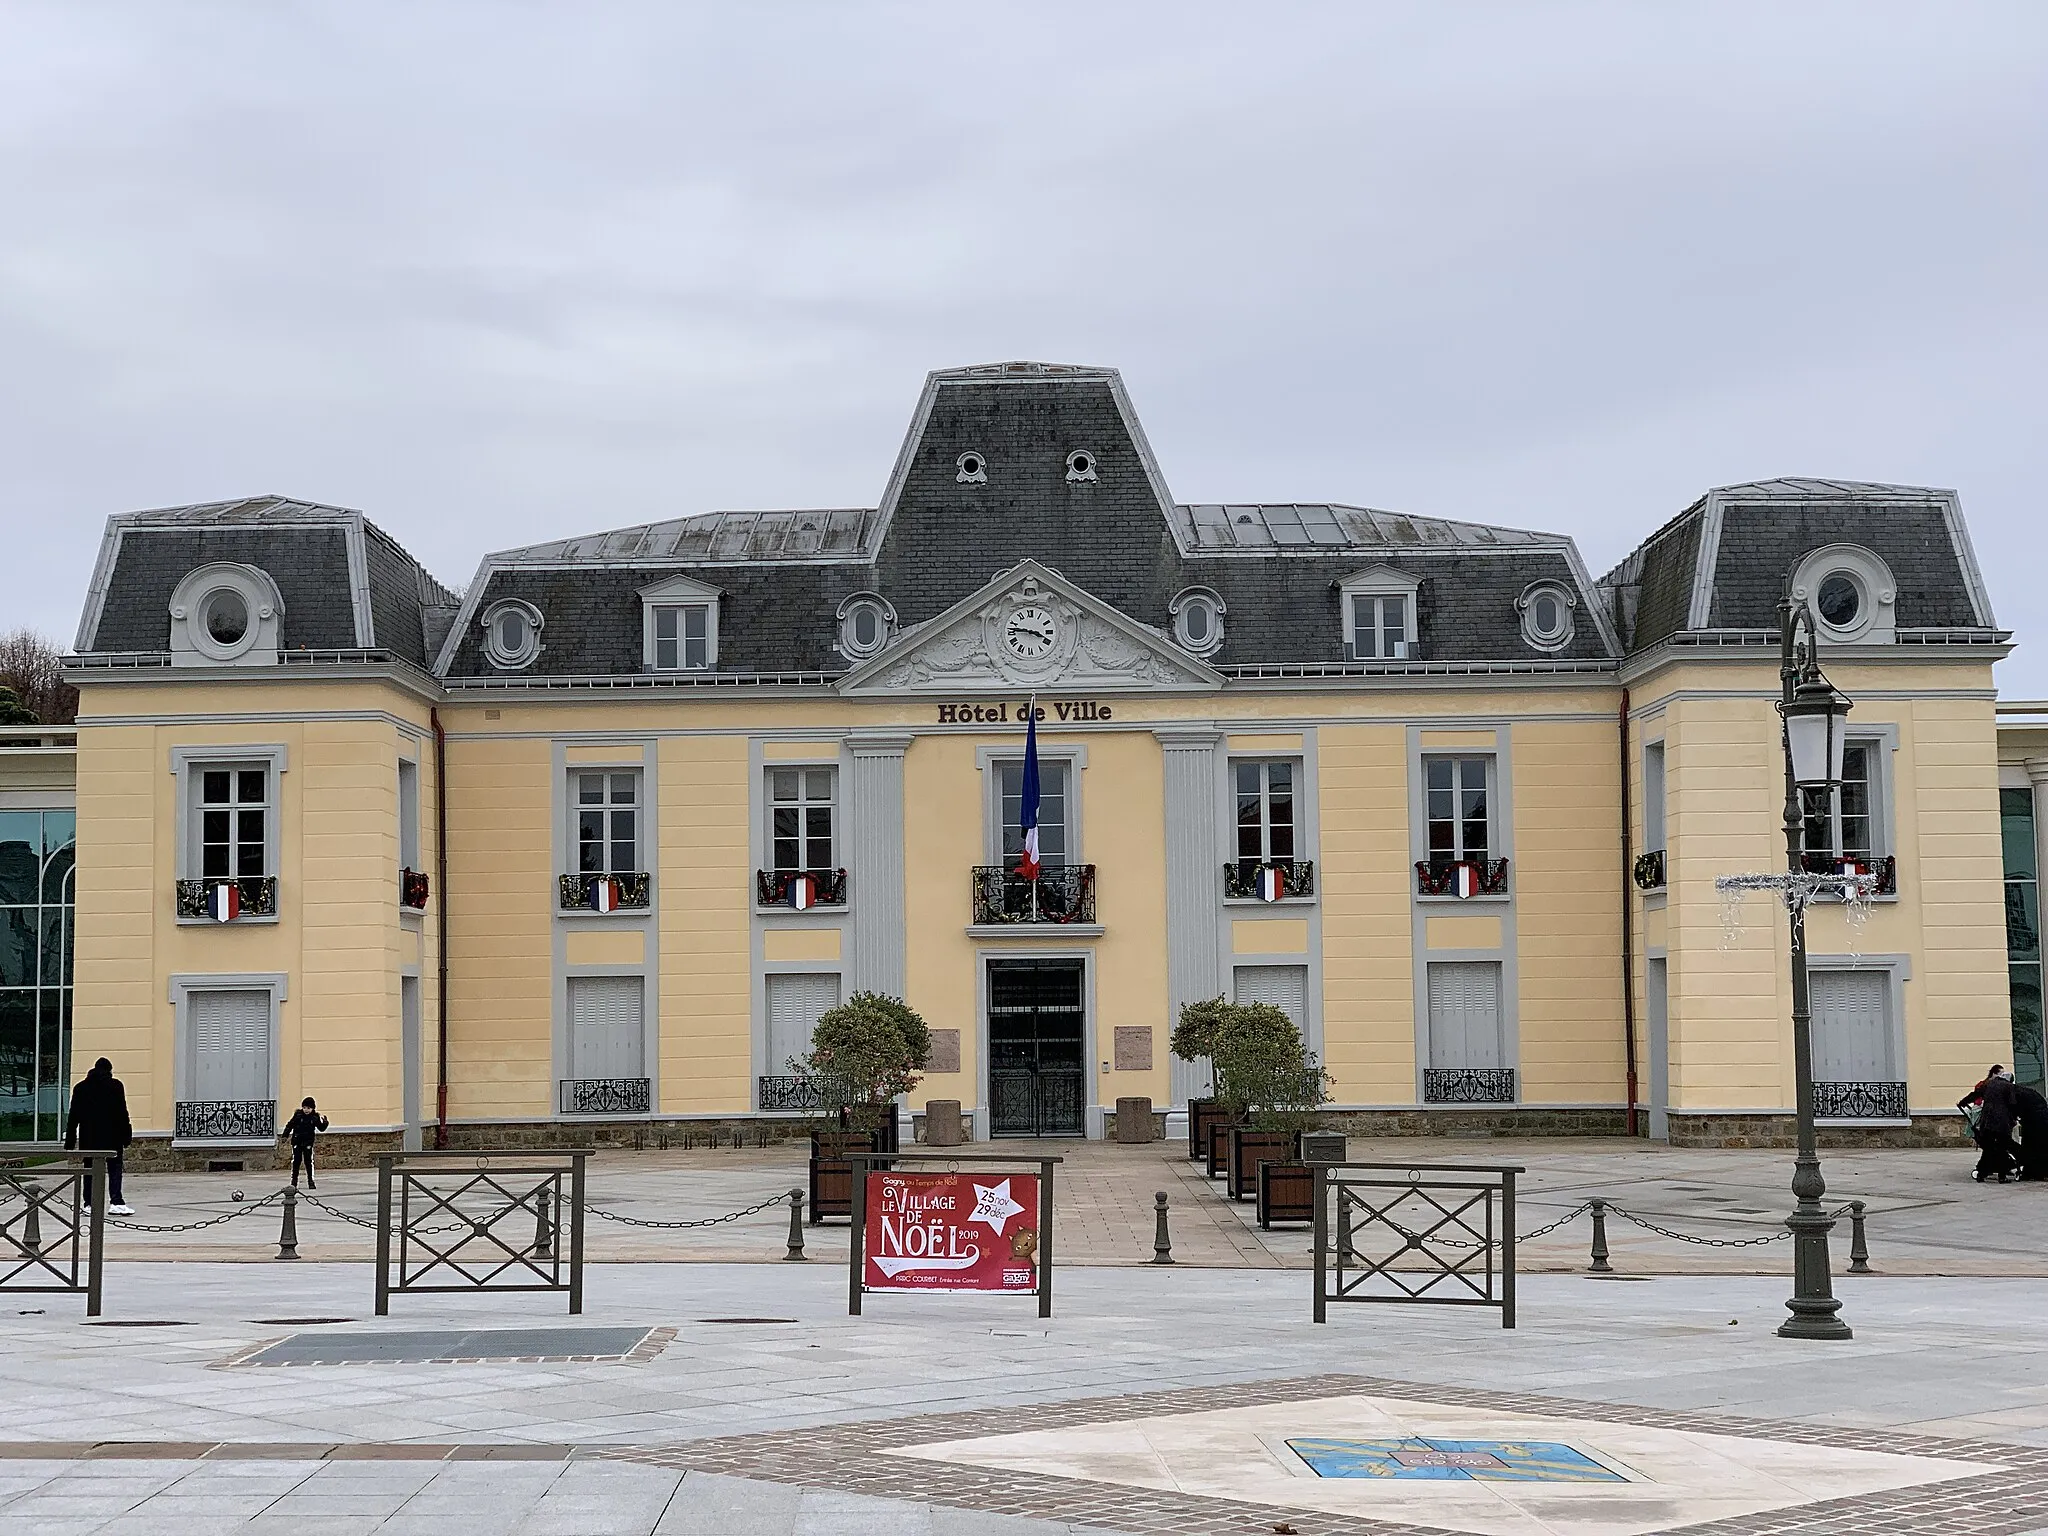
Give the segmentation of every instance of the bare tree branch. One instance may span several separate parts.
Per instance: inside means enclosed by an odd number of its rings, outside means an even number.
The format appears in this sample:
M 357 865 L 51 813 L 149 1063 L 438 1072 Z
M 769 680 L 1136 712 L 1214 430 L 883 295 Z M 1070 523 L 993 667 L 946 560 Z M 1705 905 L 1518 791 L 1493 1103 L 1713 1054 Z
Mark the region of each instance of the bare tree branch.
M 78 692 L 62 678 L 62 653 L 57 644 L 37 631 L 24 627 L 0 636 L 0 686 L 10 687 L 22 705 L 43 725 L 69 725 L 76 720 Z

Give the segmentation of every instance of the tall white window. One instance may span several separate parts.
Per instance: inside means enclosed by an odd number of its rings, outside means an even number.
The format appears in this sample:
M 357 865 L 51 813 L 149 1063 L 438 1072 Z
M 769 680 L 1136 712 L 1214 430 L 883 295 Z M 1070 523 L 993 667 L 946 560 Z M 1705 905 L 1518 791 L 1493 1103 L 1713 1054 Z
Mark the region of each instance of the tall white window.
M 574 772 L 578 873 L 616 875 L 640 872 L 640 774 L 629 770 L 592 770 Z
M 1358 593 L 1351 596 L 1351 654 L 1354 659 L 1406 659 L 1410 653 L 1412 598 L 1404 593 Z
M 259 878 L 272 873 L 269 863 L 272 776 L 266 767 L 223 764 L 196 767 L 189 776 L 194 832 L 191 842 L 194 877 L 209 880 Z
M 769 770 L 769 838 L 771 867 L 777 871 L 819 871 L 835 869 L 835 829 L 836 769 L 826 766 L 775 768 Z
M 1248 872 L 1258 865 L 1293 861 L 1296 857 L 1297 790 L 1299 764 L 1291 760 L 1239 761 L 1232 764 L 1235 784 L 1237 862 Z
M 1042 866 L 1049 868 L 1064 866 L 1068 862 L 1070 845 L 1068 815 L 1069 763 L 1040 757 L 1040 784 L 1039 853 Z M 1002 829 L 1001 858 L 1006 866 L 1014 863 L 1023 850 L 1021 822 L 1023 763 L 1016 761 L 999 763 Z
M 1879 740 L 1850 738 L 1844 744 L 1842 781 L 1834 790 L 1808 796 L 1801 844 L 1808 857 L 1820 861 L 1852 860 L 1867 863 L 1886 853 L 1881 814 L 1883 787 L 1882 771 L 1884 744 Z
M 1430 757 L 1424 759 L 1427 858 L 1433 863 L 1486 862 L 1493 854 L 1490 783 L 1493 759 L 1487 756 L 1462 757 Z
M 399 837 L 399 862 L 402 869 L 421 870 L 420 825 L 420 796 L 419 765 L 415 760 L 400 759 L 397 766 Z
M 656 605 L 652 611 L 653 643 L 653 667 L 658 671 L 703 669 L 711 665 L 713 635 L 711 606 L 705 603 Z
M 1662 851 L 1667 847 L 1666 818 L 1666 768 L 1665 745 L 1662 740 L 1645 744 L 1643 764 L 1643 847 L 1645 852 Z

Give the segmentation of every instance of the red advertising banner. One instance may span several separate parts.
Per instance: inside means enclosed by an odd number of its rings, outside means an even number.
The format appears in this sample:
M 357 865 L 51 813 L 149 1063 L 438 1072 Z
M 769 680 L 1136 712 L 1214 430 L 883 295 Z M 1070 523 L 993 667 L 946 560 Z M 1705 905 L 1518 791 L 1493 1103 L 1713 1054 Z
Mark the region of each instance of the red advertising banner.
M 866 1173 L 863 1273 L 862 1284 L 868 1290 L 1032 1292 L 1038 1285 L 1040 1179 L 1037 1174 L 878 1172 Z

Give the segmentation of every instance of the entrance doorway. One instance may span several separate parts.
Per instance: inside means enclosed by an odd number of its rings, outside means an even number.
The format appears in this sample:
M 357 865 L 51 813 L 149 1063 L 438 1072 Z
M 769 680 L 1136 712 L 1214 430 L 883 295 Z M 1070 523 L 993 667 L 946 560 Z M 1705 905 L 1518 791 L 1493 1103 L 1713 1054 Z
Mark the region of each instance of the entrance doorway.
M 990 961 L 988 972 L 988 1098 L 992 1137 L 1080 1136 L 1084 1133 L 1085 1089 L 1085 1011 L 1082 961 Z

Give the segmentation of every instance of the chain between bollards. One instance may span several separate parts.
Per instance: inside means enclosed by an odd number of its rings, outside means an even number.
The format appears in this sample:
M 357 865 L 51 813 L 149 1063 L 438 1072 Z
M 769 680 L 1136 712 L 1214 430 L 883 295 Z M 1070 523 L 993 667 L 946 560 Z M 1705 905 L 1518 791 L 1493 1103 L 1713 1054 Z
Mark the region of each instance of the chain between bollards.
M 283 1193 L 281 1225 L 276 1258 L 280 1260 L 295 1260 L 299 1259 L 296 1225 L 296 1208 L 298 1197 L 298 1188 L 294 1185 L 286 1188 Z
M 1848 1274 L 1866 1274 L 1873 1273 L 1870 1267 L 1865 1235 L 1865 1202 L 1859 1199 L 1849 1201 L 1852 1230 Z
M 1168 1212 L 1169 1200 L 1166 1191 L 1157 1191 L 1155 1195 L 1155 1227 L 1154 1256 L 1151 1262 L 1156 1265 L 1173 1265 Z
M 1591 1209 L 1592 1233 L 1589 1273 L 1612 1273 L 1606 1234 L 1605 1221 L 1607 1201 L 1594 1196 L 1587 1201 Z
M 788 1193 L 789 1213 L 789 1230 L 784 1261 L 803 1261 L 807 1258 L 804 1249 L 803 1222 L 804 1190 L 793 1187 Z

